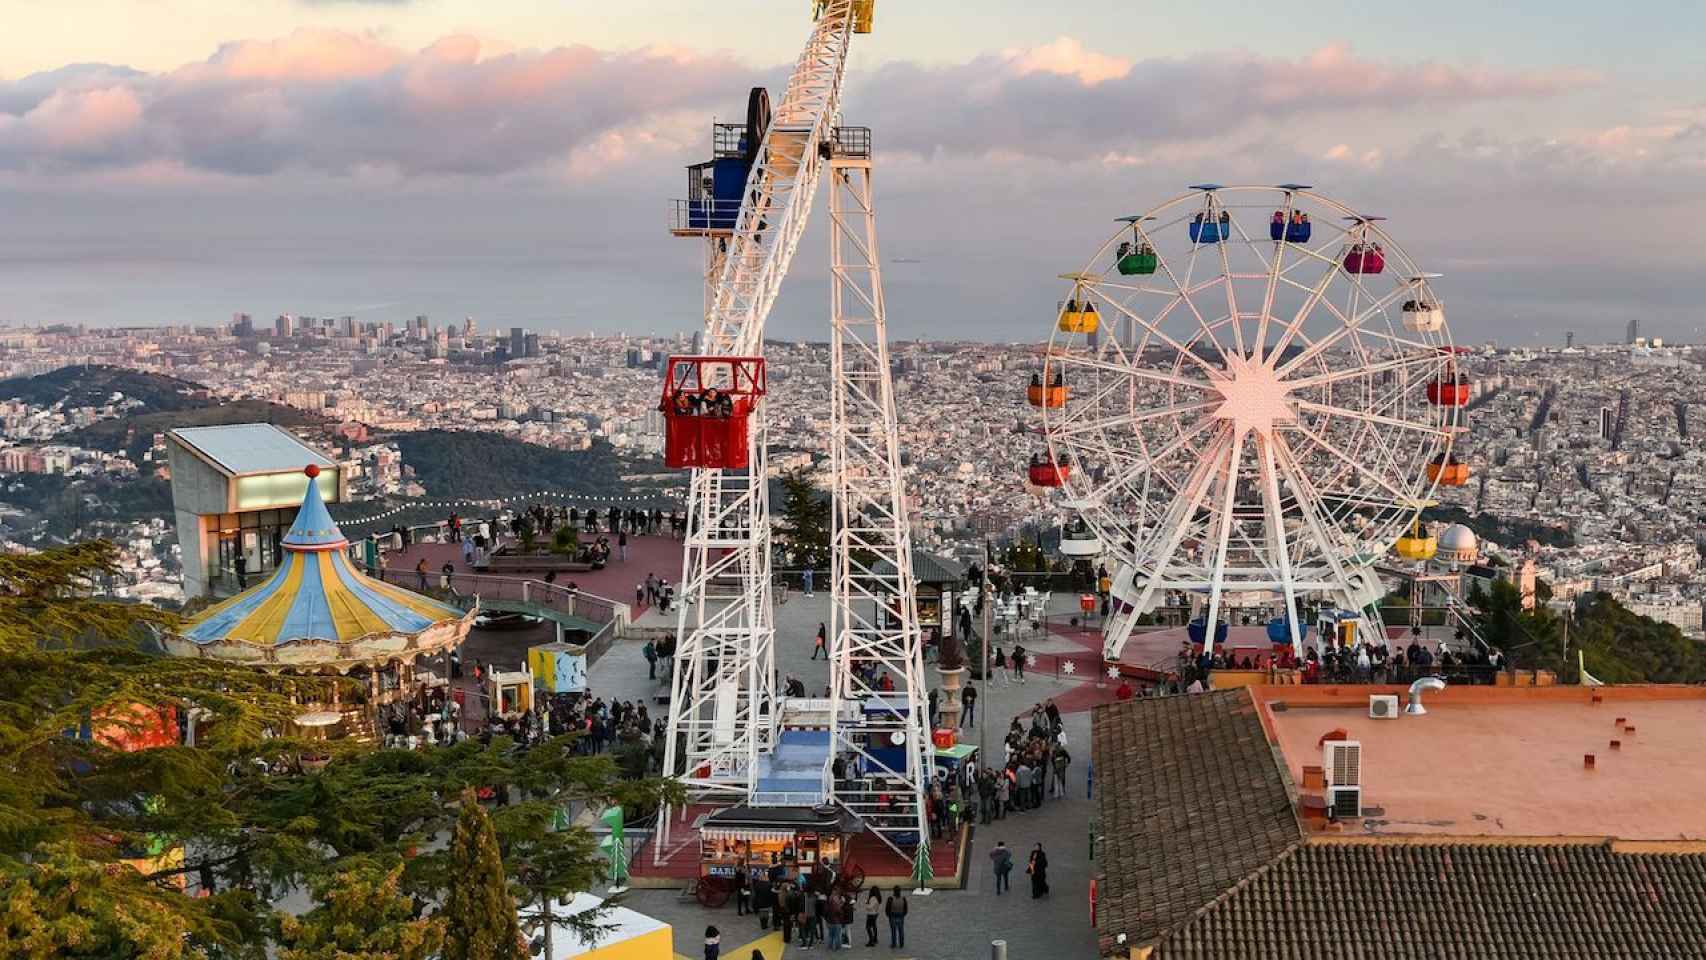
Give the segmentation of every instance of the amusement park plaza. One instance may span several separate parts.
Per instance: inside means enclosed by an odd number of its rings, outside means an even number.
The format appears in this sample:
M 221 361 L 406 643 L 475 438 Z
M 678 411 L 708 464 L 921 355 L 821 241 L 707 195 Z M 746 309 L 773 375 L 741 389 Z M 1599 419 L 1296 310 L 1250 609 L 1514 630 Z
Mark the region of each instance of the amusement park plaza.
M 1036 333 L 1007 344 L 891 339 L 885 268 L 876 216 L 886 134 L 842 113 L 879 23 L 876 0 L 812 0 L 785 85 L 732 87 L 733 121 L 710 123 L 650 240 L 684 252 L 688 309 L 661 334 L 572 335 L 290 315 L 205 328 L 0 330 L 0 467 L 6 475 L 0 613 L 0 959 L 277 957 L 281 960 L 779 960 L 817 951 L 938 960 L 1706 958 L 1706 584 L 1706 441 L 1687 421 L 1706 387 L 1700 353 L 1627 331 L 1626 343 L 1515 349 L 1483 341 L 1486 302 L 1433 267 L 1464 263 L 1395 197 L 1341 195 L 1331 184 L 1184 182 L 1057 231 L 1089 239 L 1020 302 Z M 536 55 L 478 57 L 461 36 L 431 47 L 432 69 L 376 67 L 427 100 L 447 99 L 435 72 Z M 765 326 L 800 273 L 828 286 L 821 328 L 792 343 Z M 231 47 L 161 89 L 211 73 L 315 73 L 312 63 Z M 1000 59 L 1090 90 L 1102 66 L 1064 73 Z M 73 112 L 61 90 L 21 125 Z M 585 153 L 622 160 L 625 126 Z M 360 95 L 362 117 L 388 99 L 378 86 Z M 496 86 L 530 91 L 540 80 L 518 72 Z M 648 46 L 652 70 L 689 70 Z M 88 84 L 130 82 L 89 64 Z M 365 186 L 390 176 L 357 162 Z

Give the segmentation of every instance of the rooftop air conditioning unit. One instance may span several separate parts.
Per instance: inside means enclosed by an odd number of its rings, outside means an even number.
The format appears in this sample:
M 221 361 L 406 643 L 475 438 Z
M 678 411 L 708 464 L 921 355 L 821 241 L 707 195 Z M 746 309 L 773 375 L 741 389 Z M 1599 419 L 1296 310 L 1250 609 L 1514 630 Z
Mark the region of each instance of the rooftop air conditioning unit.
M 1334 740 L 1323 743 L 1323 769 L 1328 787 L 1360 787 L 1360 741 Z
M 1392 719 L 1397 717 L 1399 712 L 1399 703 L 1397 695 L 1369 695 L 1369 717 L 1379 719 Z
M 1328 814 L 1334 821 L 1362 817 L 1361 786 L 1335 786 L 1328 789 Z

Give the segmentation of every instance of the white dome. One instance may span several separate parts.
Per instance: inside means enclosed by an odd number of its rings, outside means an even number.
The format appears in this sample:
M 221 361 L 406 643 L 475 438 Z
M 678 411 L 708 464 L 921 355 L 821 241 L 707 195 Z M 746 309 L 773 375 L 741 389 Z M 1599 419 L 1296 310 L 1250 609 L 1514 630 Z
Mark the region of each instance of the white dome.
M 1462 524 L 1452 524 L 1444 529 L 1438 536 L 1438 555 L 1450 559 L 1471 560 L 1478 556 L 1478 538 L 1470 528 Z

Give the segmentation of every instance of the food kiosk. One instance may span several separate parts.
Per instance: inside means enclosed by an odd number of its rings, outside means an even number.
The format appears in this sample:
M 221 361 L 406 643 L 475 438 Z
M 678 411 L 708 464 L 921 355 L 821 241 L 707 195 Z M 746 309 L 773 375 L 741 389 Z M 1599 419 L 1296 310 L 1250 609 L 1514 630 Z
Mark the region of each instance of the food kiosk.
M 707 906 L 721 906 L 733 892 L 737 869 L 744 864 L 749 875 L 776 875 L 792 883 L 802 873 L 809 874 L 823 864 L 843 865 L 848 835 L 863 829 L 856 818 L 834 807 L 754 807 L 739 805 L 704 816 L 698 823 L 701 846 L 701 859 L 697 898 Z

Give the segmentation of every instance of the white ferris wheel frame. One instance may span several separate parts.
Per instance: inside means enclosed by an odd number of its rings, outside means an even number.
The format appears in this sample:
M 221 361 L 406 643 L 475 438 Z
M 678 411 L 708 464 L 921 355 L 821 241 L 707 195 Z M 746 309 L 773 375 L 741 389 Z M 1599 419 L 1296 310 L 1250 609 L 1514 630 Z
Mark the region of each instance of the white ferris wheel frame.
M 1457 352 L 1441 308 L 1434 325 L 1405 326 L 1406 303 L 1440 308 L 1426 274 L 1374 218 L 1296 184 L 1279 187 L 1201 185 L 1139 216 L 1120 218 L 1123 225 L 1070 280 L 1069 301 L 1095 304 L 1100 329 L 1088 334 L 1054 328 L 1043 364 L 1046 384 L 1059 376 L 1068 389 L 1064 406 L 1040 410 L 1050 461 L 1070 464 L 1061 486 L 1122 568 L 1114 589 L 1122 612 L 1108 624 L 1104 655 L 1117 660 L 1137 616 L 1154 608 L 1168 591 L 1207 595 L 1206 624 L 1218 623 L 1227 594 L 1265 594 L 1297 612 L 1302 597 L 1321 594 L 1380 630 L 1378 581 L 1372 568 L 1436 493 L 1428 463 L 1450 457 L 1464 408 L 1428 402 L 1427 384 L 1457 375 Z M 1114 255 L 1122 242 L 1152 247 L 1158 262 L 1152 275 L 1121 276 Z M 1270 239 L 1272 212 L 1310 214 L 1312 235 L 1307 242 Z M 1352 274 L 1343 258 L 1354 243 L 1381 245 L 1386 265 L 1381 274 Z M 1190 222 L 1199 213 L 1227 233 L 1217 242 L 1190 240 Z M 1302 654 L 1298 615 L 1286 616 L 1293 647 Z

